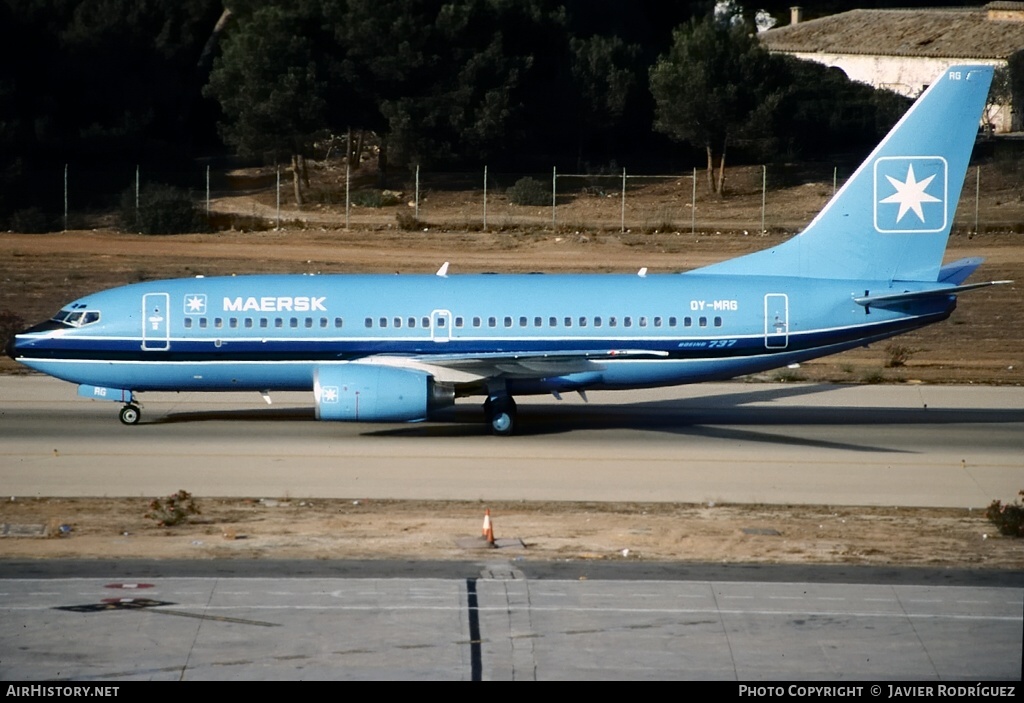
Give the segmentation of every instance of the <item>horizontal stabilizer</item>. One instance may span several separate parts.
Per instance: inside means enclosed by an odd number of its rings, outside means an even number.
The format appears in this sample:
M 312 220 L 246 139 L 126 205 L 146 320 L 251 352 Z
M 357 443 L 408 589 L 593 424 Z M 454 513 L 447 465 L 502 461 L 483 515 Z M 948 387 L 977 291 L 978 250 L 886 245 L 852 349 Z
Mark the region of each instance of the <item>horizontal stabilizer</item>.
M 960 284 L 965 280 L 983 263 L 984 259 L 977 257 L 972 257 L 958 260 L 942 266 L 938 274 L 938 282 L 943 283 L 948 283 L 956 285 Z
M 997 285 L 1008 284 L 1014 282 L 1009 280 L 976 283 L 959 286 L 919 291 L 907 291 L 900 293 L 870 296 L 855 297 L 854 302 L 863 306 L 878 305 L 886 303 L 891 303 L 939 297 L 945 297 L 967 291 Z

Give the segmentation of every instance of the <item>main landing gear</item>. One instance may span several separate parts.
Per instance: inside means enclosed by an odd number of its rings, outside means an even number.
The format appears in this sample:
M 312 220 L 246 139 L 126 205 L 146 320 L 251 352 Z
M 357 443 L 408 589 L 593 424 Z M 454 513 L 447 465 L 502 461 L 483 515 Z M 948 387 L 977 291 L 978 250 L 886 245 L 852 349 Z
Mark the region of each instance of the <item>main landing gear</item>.
M 515 429 L 517 408 L 515 402 L 511 396 L 503 394 L 489 397 L 484 404 L 485 416 L 493 434 L 499 436 L 510 436 Z
M 141 409 L 136 405 L 129 403 L 120 410 L 119 417 L 121 424 L 130 425 L 138 424 L 141 418 Z

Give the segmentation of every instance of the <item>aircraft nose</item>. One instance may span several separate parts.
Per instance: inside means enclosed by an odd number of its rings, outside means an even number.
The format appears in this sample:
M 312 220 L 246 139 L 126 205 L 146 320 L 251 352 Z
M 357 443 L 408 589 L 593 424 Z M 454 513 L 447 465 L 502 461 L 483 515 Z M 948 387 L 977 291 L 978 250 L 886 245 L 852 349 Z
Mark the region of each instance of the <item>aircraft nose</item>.
M 22 329 L 24 322 L 16 316 L 12 316 L 13 319 L 4 320 L 0 315 L 0 335 L 7 334 L 7 339 L 4 345 L 4 354 L 11 358 L 17 358 L 17 335 L 25 333 L 31 329 Z
M 4 349 L 5 354 L 12 359 L 16 358 L 16 335 L 12 333 L 9 337 Z

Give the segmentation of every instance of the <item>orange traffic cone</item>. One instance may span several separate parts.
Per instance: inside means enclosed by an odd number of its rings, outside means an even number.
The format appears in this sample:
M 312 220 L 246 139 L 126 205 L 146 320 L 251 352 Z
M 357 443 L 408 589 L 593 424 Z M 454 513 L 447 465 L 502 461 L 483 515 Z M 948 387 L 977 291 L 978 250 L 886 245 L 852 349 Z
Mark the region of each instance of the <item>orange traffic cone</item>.
M 485 512 L 482 529 L 482 535 L 489 545 L 494 545 L 495 541 L 494 537 L 494 533 L 489 507 Z

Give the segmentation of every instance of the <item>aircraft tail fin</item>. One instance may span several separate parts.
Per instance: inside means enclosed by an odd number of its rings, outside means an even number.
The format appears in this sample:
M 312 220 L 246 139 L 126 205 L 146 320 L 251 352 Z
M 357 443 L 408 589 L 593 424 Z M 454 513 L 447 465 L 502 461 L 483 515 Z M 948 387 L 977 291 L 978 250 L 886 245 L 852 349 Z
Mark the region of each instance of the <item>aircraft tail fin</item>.
M 776 247 L 700 269 L 700 273 L 739 275 L 776 275 L 821 278 L 914 281 L 936 281 L 993 74 L 991 66 L 965 65 L 949 67 L 920 97 L 801 234 Z

